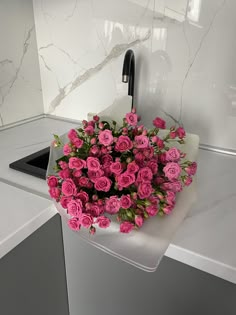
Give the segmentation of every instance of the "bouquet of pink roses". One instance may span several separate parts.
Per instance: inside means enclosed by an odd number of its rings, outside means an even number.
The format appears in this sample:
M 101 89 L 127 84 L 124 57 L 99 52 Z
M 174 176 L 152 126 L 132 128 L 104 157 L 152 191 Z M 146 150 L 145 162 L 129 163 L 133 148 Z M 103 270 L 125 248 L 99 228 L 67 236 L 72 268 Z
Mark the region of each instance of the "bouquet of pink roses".
M 63 147 L 63 156 L 57 160 L 54 168 L 56 175 L 48 176 L 47 180 L 50 196 L 63 207 L 70 217 L 68 224 L 70 228 L 77 231 L 82 227 L 88 228 L 90 233 L 94 234 L 97 226 L 101 228 L 109 228 L 111 215 L 115 215 L 117 220 L 120 224 L 120 232 L 127 233 L 142 226 L 145 220 L 156 215 L 162 216 L 171 213 L 175 205 L 176 194 L 182 190 L 183 186 L 192 184 L 192 176 L 196 173 L 197 163 L 185 160 L 186 154 L 169 144 L 175 141 L 183 145 L 186 131 L 181 127 L 171 127 L 164 137 L 160 137 L 159 133 L 160 129 L 165 129 L 165 121 L 158 117 L 153 120 L 154 129 L 148 130 L 142 125 L 138 125 L 139 118 L 134 109 L 123 118 L 123 126 L 118 128 L 115 120 L 110 124 L 96 116 L 89 122 L 83 120 L 83 128 L 69 130 L 68 143 L 63 144 L 60 138 L 55 134 L 54 147 Z

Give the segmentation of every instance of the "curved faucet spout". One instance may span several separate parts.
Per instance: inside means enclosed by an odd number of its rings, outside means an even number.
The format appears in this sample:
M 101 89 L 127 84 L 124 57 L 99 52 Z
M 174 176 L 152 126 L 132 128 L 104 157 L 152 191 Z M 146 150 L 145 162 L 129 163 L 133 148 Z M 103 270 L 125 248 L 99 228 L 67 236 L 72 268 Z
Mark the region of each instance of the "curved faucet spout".
M 134 90 L 135 72 L 135 60 L 134 53 L 132 50 L 128 50 L 125 55 L 124 59 L 122 75 L 122 82 L 127 83 L 128 83 L 128 95 L 132 96 L 133 98 L 134 94 Z M 132 106 L 133 108 L 133 103 Z

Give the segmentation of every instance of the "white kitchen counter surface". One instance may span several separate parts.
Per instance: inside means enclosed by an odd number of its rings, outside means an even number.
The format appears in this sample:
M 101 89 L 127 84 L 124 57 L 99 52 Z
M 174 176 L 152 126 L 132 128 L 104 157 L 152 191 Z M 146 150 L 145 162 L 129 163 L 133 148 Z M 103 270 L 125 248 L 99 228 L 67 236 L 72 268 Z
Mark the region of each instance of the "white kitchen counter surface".
M 0 131 L 0 149 L 1 155 L 0 162 L 0 180 L 26 190 L 37 194 L 49 199 L 48 192 L 48 188 L 45 180 L 40 179 L 9 168 L 9 164 L 17 160 L 40 150 L 50 145 L 53 140 L 53 134 L 61 135 L 77 125 L 72 123 L 50 118 L 41 118 L 41 119 L 26 123 L 22 125 Z
M 50 219 L 56 212 L 51 206 L 51 202 L 46 199 L 24 191 L 15 187 L 0 182 L 0 201 L 1 199 L 0 213 L 1 217 L 0 222 L 0 258 L 6 254 L 25 239 L 27 237 Z
M 236 283 L 236 252 L 235 247 L 236 231 L 235 227 L 236 217 L 236 196 L 234 180 L 236 177 L 236 157 L 200 150 L 199 159 L 198 184 L 198 201 L 189 214 L 175 236 L 166 253 L 167 256 L 227 280 Z M 62 134 L 71 128 L 76 124 L 53 119 L 45 118 L 12 128 L 7 129 L 0 132 L 0 148 L 1 152 L 0 175 L 0 180 L 42 197 L 48 198 L 46 182 L 44 181 L 8 168 L 9 163 L 39 150 L 49 145 L 52 140 L 52 133 Z M 42 201 L 43 199 L 23 191 L 17 189 L 19 200 L 23 200 L 27 194 L 30 210 L 30 202 L 37 204 L 38 200 Z M 51 217 L 55 213 L 55 209 L 52 205 L 49 210 L 45 210 L 51 201 L 43 200 L 46 204 L 39 207 L 37 211 L 38 215 L 51 211 Z M 1 209 L 5 208 L 5 203 L 8 203 L 8 209 L 14 209 L 17 204 L 14 200 L 7 198 L 2 204 Z M 18 228 L 24 229 L 24 222 L 31 218 L 27 218 L 19 221 Z M 12 194 L 11 189 L 16 189 L 6 185 L 5 186 L 8 196 Z M 32 212 L 31 220 L 40 223 L 34 213 Z M 1 210 L 4 215 L 1 219 L 2 223 L 4 218 L 8 218 L 5 211 Z M 0 239 L 6 239 L 8 235 L 4 234 Z M 20 206 L 19 211 L 24 211 L 24 207 Z M 9 233 L 14 233 L 14 225 Z M 12 220 L 10 216 L 8 220 Z

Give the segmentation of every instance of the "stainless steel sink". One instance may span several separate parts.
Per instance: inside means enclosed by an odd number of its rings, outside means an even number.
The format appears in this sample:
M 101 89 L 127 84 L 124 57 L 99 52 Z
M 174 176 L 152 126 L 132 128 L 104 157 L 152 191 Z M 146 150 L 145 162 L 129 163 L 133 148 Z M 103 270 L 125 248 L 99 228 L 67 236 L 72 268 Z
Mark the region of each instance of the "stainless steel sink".
M 50 148 L 48 147 L 46 148 L 41 150 L 25 157 L 16 161 L 12 162 L 9 166 L 11 168 L 24 173 L 40 178 L 45 180 L 46 178 L 46 172 L 48 164 Z

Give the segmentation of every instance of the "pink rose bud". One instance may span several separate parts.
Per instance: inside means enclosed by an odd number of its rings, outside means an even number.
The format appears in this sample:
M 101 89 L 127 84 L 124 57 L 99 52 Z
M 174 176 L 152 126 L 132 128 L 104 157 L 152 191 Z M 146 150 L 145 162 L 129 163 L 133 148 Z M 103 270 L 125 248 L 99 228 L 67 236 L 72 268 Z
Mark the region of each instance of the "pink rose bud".
M 131 111 L 131 112 L 135 114 L 136 112 L 136 108 L 134 106 Z
M 72 151 L 72 149 L 70 145 L 69 144 L 65 144 L 63 148 L 63 152 L 65 156 L 66 154 L 66 156 L 70 154 Z
M 96 144 L 96 138 L 92 138 L 90 141 L 90 142 L 92 145 Z
M 94 115 L 96 116 L 93 116 L 93 120 L 96 122 L 98 122 L 100 118 L 98 115 Z
M 103 200 L 101 199 L 99 199 L 97 203 L 98 203 L 99 206 L 102 206 L 103 204 Z
M 58 179 L 54 176 L 49 176 L 47 180 L 47 183 L 50 188 L 52 187 L 56 187 L 58 184 Z
M 124 134 L 127 134 L 128 132 L 128 128 L 126 127 L 125 126 L 122 130 L 123 135 Z
M 144 221 L 142 217 L 140 216 L 135 216 L 135 224 L 139 227 L 141 227 L 143 225 L 143 221 Z
M 176 137 L 176 132 L 172 131 L 171 131 L 169 135 L 169 136 L 171 139 L 175 139 Z
M 156 117 L 153 121 L 153 125 L 157 128 L 164 129 L 166 128 L 166 122 L 162 119 L 160 117 Z
M 177 128 L 176 132 L 178 136 L 180 139 L 184 138 L 186 134 L 184 128 L 180 127 L 178 128 Z
M 93 201 L 97 201 L 98 200 L 98 196 L 97 195 L 93 195 L 92 197 Z
M 87 126 L 88 122 L 86 120 L 82 120 L 82 124 L 85 126 Z
M 142 135 L 145 136 L 147 135 L 147 130 L 145 130 L 147 129 L 143 130 Z
M 152 142 L 155 143 L 156 143 L 158 139 L 157 136 L 153 136 L 152 138 Z
M 89 232 L 92 236 L 93 235 L 96 233 L 96 228 L 92 226 L 91 225 Z
M 187 187 L 188 186 L 192 183 L 192 178 L 189 176 L 185 178 L 184 183 Z
M 98 128 L 102 130 L 104 127 L 104 125 L 101 121 L 98 125 Z

